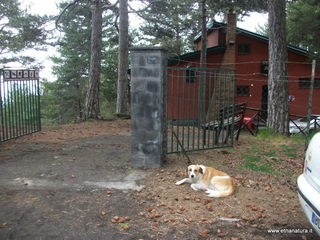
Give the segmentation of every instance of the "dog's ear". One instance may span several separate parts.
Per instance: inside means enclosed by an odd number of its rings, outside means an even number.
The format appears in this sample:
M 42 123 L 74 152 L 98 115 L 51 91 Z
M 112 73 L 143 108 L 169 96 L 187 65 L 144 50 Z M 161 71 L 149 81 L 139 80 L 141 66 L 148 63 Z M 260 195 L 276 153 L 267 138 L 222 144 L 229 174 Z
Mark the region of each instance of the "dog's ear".
M 204 169 L 203 166 L 200 166 L 199 169 L 199 173 L 202 174 L 204 173 Z

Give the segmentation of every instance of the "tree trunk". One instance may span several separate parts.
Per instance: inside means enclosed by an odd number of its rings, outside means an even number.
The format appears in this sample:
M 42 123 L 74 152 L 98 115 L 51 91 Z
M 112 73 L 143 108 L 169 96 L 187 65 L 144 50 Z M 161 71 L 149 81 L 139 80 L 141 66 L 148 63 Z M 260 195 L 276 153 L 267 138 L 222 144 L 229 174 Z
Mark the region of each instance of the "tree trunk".
M 101 73 L 101 61 L 102 39 L 102 5 L 101 0 L 93 0 L 91 5 L 92 17 L 91 43 L 91 54 L 90 61 L 89 78 L 89 82 L 86 97 L 84 115 L 84 120 L 89 119 L 100 119 L 101 117 L 100 113 L 99 98 L 99 93 Z
M 127 0 L 120 0 L 119 5 L 119 38 L 118 61 L 118 78 L 117 91 L 117 95 L 116 114 L 128 114 L 128 77 L 127 73 L 128 69 L 128 4 Z
M 268 91 L 268 113 L 267 126 L 275 132 L 283 134 L 288 134 L 288 90 L 287 67 L 287 47 L 285 27 L 285 0 L 268 0 L 269 24 L 269 58 Z
M 200 73 L 199 94 L 199 124 L 201 124 L 205 122 L 206 115 L 205 110 L 206 110 L 205 101 L 205 93 L 206 85 L 205 87 L 206 80 L 206 76 L 205 67 L 206 69 L 207 56 L 206 52 L 207 48 L 207 38 L 206 17 L 206 0 L 200 0 L 199 5 L 200 5 L 201 17 L 201 35 L 202 33 L 201 40 L 201 47 L 200 66 L 201 70 Z

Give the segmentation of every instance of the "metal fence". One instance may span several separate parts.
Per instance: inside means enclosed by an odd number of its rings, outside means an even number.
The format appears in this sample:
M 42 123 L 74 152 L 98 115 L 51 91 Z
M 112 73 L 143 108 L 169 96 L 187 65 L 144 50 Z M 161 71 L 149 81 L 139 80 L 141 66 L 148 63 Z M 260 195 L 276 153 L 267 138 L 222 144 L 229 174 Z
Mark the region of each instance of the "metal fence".
M 228 119 L 221 119 L 221 109 L 227 106 L 233 106 L 235 101 L 235 75 L 233 70 L 227 69 L 181 68 L 173 67 L 168 67 L 167 70 L 166 94 L 167 102 L 167 112 L 166 112 L 168 124 L 167 133 L 167 153 L 175 153 L 183 151 L 190 151 L 201 150 L 231 146 L 233 145 L 233 133 L 229 133 L 234 128 L 226 128 L 227 124 L 234 122 L 234 116 Z M 227 123 L 222 122 L 227 120 Z
M 10 69 L 1 69 L 0 72 L 0 142 L 8 140 L 36 132 L 41 130 L 40 112 L 39 75 L 39 71 L 32 69 L 22 69 L 18 70 Z

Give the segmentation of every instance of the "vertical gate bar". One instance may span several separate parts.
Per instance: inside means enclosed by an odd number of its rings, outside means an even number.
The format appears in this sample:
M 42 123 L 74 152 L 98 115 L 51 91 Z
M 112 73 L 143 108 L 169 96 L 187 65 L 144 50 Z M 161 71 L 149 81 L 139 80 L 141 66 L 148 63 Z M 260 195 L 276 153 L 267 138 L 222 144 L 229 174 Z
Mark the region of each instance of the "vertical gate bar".
M 197 148 L 197 144 L 196 142 L 197 138 L 196 133 L 198 124 L 199 125 L 199 96 L 197 97 L 196 93 L 199 93 L 199 70 L 198 68 L 196 72 L 197 80 L 197 84 L 194 93 L 194 109 L 195 113 L 198 113 L 198 114 L 195 114 L 196 118 L 197 116 L 197 125 L 195 125 L 193 129 L 194 131 L 193 138 L 194 136 L 194 145 L 195 143 L 194 149 L 199 148 L 198 146 Z M 198 101 L 196 105 L 195 102 L 197 101 Z M 197 107 L 198 109 L 195 108 Z
M 3 90 L 4 94 L 3 103 L 4 114 L 3 115 L 4 118 L 5 136 L 4 140 L 7 140 L 8 138 L 8 133 L 7 116 L 7 102 L 6 104 L 7 98 L 7 90 L 6 81 L 3 81 Z
M 25 94 L 27 105 L 26 117 L 27 127 L 27 133 L 30 133 L 31 131 L 30 120 L 31 104 L 30 99 L 31 101 L 30 96 L 30 81 L 26 81 L 26 96 Z
M 38 116 L 37 103 L 36 95 L 37 91 L 36 86 L 37 86 L 36 84 L 36 80 L 32 80 L 33 91 L 32 95 L 33 103 L 33 117 L 32 119 L 34 128 L 33 126 L 33 132 L 36 132 L 37 130 L 37 114 Z
M 30 129 L 30 133 L 34 132 L 34 125 L 33 116 L 34 110 L 33 93 L 33 80 L 29 80 L 29 94 L 30 104 L 29 108 L 30 106 L 29 119 Z
M 31 122 L 32 132 L 36 131 L 35 130 L 35 119 L 34 121 L 35 115 L 35 108 L 34 93 L 34 80 L 32 80 L 30 81 L 31 87 L 31 91 L 30 95 L 31 103 L 31 113 L 30 111 L 31 117 Z
M 223 99 L 224 101 L 223 94 L 224 91 L 223 86 L 224 81 L 225 75 L 224 77 L 224 72 L 221 72 L 220 85 L 220 94 L 219 92 L 220 97 L 219 102 L 220 106 L 219 107 L 219 111 L 223 108 L 224 104 Z M 222 125 L 221 123 L 221 128 L 220 130 L 221 134 L 220 141 L 224 139 L 224 121 L 221 121 Z M 225 112 L 220 112 L 222 113 L 221 118 L 224 119 L 225 117 Z M 223 141 L 219 143 L 221 144 L 219 145 L 223 145 Z
M 180 68 L 177 72 L 177 81 L 178 79 L 177 84 L 177 117 L 176 134 L 180 141 L 180 136 L 179 132 L 180 128 L 179 121 L 180 123 L 180 75 L 182 70 Z M 177 140 L 176 143 L 176 150 L 179 151 L 179 145 Z
M 3 86 L 2 88 L 3 76 L 3 70 L 0 70 L 0 112 L 1 116 L 0 114 L 1 127 L 0 142 L 4 141 L 4 124 L 3 119 L 4 121 L 3 110 L 3 97 L 2 90 Z
M 9 83 L 7 80 L 6 85 L 6 90 L 7 88 L 6 93 L 6 106 L 7 116 L 6 123 L 7 121 L 8 137 L 6 138 L 10 139 L 12 134 L 11 135 L 10 119 L 11 115 L 10 117 L 10 94 Z
M 30 120 L 31 132 L 29 133 L 33 133 L 34 131 L 34 101 L 33 96 L 34 98 L 33 94 L 34 80 L 30 80 L 29 82 L 30 86 Z
M 173 69 L 172 68 L 170 72 L 171 86 L 171 100 L 170 98 L 171 104 L 171 151 L 169 152 L 173 152 L 173 139 L 175 138 L 173 138 L 174 124 L 173 126 L 174 122 L 174 106 L 175 104 L 174 91 L 175 93 L 174 88 L 174 81 L 175 77 L 174 79 L 175 70 Z
M 16 90 L 16 99 L 15 101 L 16 113 L 17 111 L 16 115 L 17 123 L 16 129 L 17 127 L 17 135 L 20 136 L 21 136 L 21 124 L 20 120 L 21 114 L 19 106 L 19 102 L 20 88 L 19 90 L 20 81 L 17 81 L 16 86 L 15 84 Z
M 227 74 L 225 70 L 224 73 L 224 83 L 223 81 L 224 87 L 223 102 L 224 102 L 223 106 L 228 106 L 227 93 Z M 229 123 L 229 111 L 226 112 L 227 116 L 224 116 L 224 119 L 227 119 L 226 123 L 224 127 L 224 134 L 223 138 L 224 142 L 223 140 L 223 145 L 226 145 L 228 140 L 228 138 L 226 142 L 225 141 L 226 137 L 227 139 L 228 133 L 228 128 L 227 130 Z M 227 109 L 229 110 L 228 107 Z
M 186 71 L 183 71 L 182 74 L 183 75 L 182 80 L 182 140 L 181 142 L 184 149 L 185 149 L 185 120 L 186 122 L 185 115 L 185 111 L 184 111 L 186 103 L 185 100 L 185 89 L 186 75 L 185 77 Z
M 8 106 L 9 110 L 9 118 L 10 134 L 10 139 L 14 137 L 13 119 L 12 100 L 12 81 L 8 82 L 9 88 L 8 86 L 9 92 L 9 96 L 8 100 L 9 100 Z
M 20 107 L 21 90 L 21 81 L 18 81 L 16 86 L 17 90 L 16 102 L 16 106 L 18 113 L 19 113 L 17 117 L 18 117 L 18 131 L 19 136 L 22 136 L 22 130 L 21 132 L 22 126 L 21 121 L 22 115 L 21 117 L 22 111 Z
M 24 109 L 25 107 L 25 114 L 24 116 L 26 134 L 30 133 L 29 132 L 29 124 L 28 120 L 29 108 L 28 91 L 29 91 L 28 89 L 29 85 L 28 87 L 28 82 L 26 79 L 25 83 L 24 100 L 25 104 Z
M 27 130 L 26 115 L 27 111 L 26 102 L 26 80 L 23 80 L 22 83 L 22 99 L 21 103 L 22 107 L 22 114 L 23 112 L 22 116 L 23 128 L 23 133 L 26 134 L 27 134 Z
M 15 138 L 17 135 L 16 128 L 16 124 L 15 107 L 15 85 L 16 81 L 13 81 L 11 85 L 11 104 L 10 104 L 12 115 L 12 124 L 13 134 L 12 138 Z
M 216 107 L 217 102 L 216 98 L 217 96 L 217 92 L 218 84 L 217 79 L 218 79 L 217 75 L 217 70 L 214 71 L 213 90 L 213 108 L 213 118 L 212 120 L 214 121 L 213 132 L 213 137 L 212 135 L 213 140 L 213 144 L 216 145 L 217 141 L 216 137 L 217 135 L 218 129 L 215 129 L 216 122 L 218 122 L 218 117 L 216 116 L 220 116 L 217 113 L 217 105 Z
M 212 72 L 210 71 L 208 71 L 209 75 L 209 80 L 208 78 L 209 83 L 208 94 L 208 107 L 206 121 L 207 122 L 209 127 L 208 126 L 207 137 L 207 145 L 209 148 L 211 144 L 210 143 L 210 135 L 211 131 L 210 127 L 211 117 L 211 96 L 212 80 Z
M 22 119 L 22 130 L 24 136 L 26 133 L 25 115 L 26 108 L 25 107 L 24 100 L 25 102 L 25 80 L 22 80 L 21 83 L 21 109 L 22 117 L 21 115 Z
M 37 104 L 38 110 L 38 117 L 37 121 L 38 123 L 38 127 L 37 131 L 41 131 L 42 126 L 41 125 L 41 109 L 40 88 L 40 79 L 37 79 L 37 98 L 38 106 Z M 164 117 L 166 118 L 167 114 L 164 114 Z M 164 87 L 165 91 L 167 90 L 166 86 L 165 88 Z M 166 92 L 165 95 L 166 97 Z M 166 109 L 165 107 L 164 109 Z M 166 102 L 165 103 L 166 105 Z M 167 127 L 167 124 L 166 125 Z
M 203 74 L 203 95 L 202 104 L 203 104 L 202 108 L 201 108 L 203 112 L 202 111 L 203 120 L 202 118 L 203 122 L 202 122 L 200 127 L 202 134 L 202 147 L 204 150 L 205 146 L 205 142 L 203 136 L 207 135 L 206 134 L 206 128 L 204 127 L 203 126 L 205 122 L 206 117 L 207 97 L 206 84 L 207 74 L 207 70 L 205 67 L 203 70 L 202 68 Z
M 14 121 L 14 125 L 15 133 L 14 137 L 17 137 L 19 135 L 18 128 L 18 115 L 17 117 L 18 113 L 17 104 L 16 105 L 17 101 L 17 85 L 18 81 L 15 81 L 13 84 L 13 101 L 12 105 L 14 114 L 13 115 Z
M 198 102 L 197 106 L 198 108 L 198 116 L 197 133 L 197 148 L 199 151 L 200 147 L 200 131 L 201 119 L 200 115 L 201 117 L 201 107 L 200 109 L 201 102 L 200 95 L 201 85 L 200 87 L 201 83 L 201 70 L 199 67 L 198 72 L 198 80 L 199 78 L 198 85 L 198 90 L 197 88 L 198 98 L 197 96 Z
M 190 74 L 186 77 L 190 80 L 189 81 L 187 85 L 187 111 L 188 117 L 187 115 L 188 123 L 188 129 L 187 140 L 188 138 L 187 145 L 187 149 L 190 150 L 190 126 L 191 122 L 190 115 L 190 92 L 191 84 L 193 84 L 192 80 L 192 76 L 191 72 L 194 70 L 190 68 L 190 71 L 187 73 Z
M 195 104 L 196 96 L 196 89 L 198 78 L 198 70 L 195 69 L 195 73 L 194 71 L 195 77 L 195 85 L 193 89 L 193 100 L 192 98 L 193 106 L 193 114 L 192 114 L 194 119 L 193 123 L 193 127 L 192 142 L 192 150 L 196 149 L 195 148 L 195 129 L 196 121 L 198 121 L 196 117 L 199 117 L 196 114 L 196 108 L 195 110 L 196 102 Z
M 236 85 L 235 70 L 232 70 L 231 73 L 231 89 L 234 90 L 230 93 L 232 93 L 232 98 L 233 104 L 235 107 L 236 101 L 236 94 L 235 96 L 236 90 Z M 233 147 L 234 141 L 234 125 L 233 123 L 232 136 L 232 141 L 231 143 Z M 234 119 L 235 115 L 233 112 L 233 121 L 234 123 Z
M 234 117 L 235 107 L 235 103 L 231 97 L 231 93 L 233 89 L 232 86 L 232 71 L 228 71 L 228 86 L 229 91 L 228 93 L 229 105 L 230 105 L 234 106 L 232 108 L 232 115 L 230 131 L 230 141 L 231 143 L 229 144 L 233 145 L 233 141 L 234 125 Z

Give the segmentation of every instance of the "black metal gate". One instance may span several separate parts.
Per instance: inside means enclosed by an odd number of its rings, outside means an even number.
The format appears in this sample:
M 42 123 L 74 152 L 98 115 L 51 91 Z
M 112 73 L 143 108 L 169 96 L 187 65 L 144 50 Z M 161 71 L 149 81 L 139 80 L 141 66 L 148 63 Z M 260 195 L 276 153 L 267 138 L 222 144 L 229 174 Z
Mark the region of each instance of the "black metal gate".
M 40 111 L 39 74 L 39 70 L 35 69 L 0 69 L 0 142 L 15 138 L 36 132 L 41 130 Z
M 235 96 L 235 74 L 233 70 L 227 69 L 218 69 L 186 68 L 168 67 L 167 70 L 166 94 L 167 112 L 167 153 L 175 153 L 183 151 L 192 151 L 209 149 L 232 146 L 233 144 L 233 127 L 235 120 L 234 110 Z

